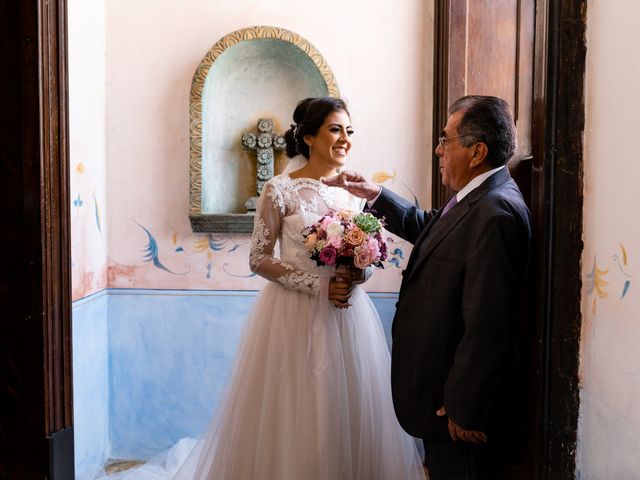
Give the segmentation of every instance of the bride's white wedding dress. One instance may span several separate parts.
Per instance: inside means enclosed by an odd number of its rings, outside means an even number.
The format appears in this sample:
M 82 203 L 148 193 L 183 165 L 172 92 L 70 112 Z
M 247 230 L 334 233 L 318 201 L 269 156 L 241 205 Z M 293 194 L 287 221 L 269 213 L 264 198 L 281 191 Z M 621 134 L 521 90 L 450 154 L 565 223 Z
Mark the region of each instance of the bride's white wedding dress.
M 378 315 L 367 294 L 358 285 L 354 288 L 348 309 L 336 309 L 328 300 L 328 283 L 332 268 L 316 266 L 303 244 L 302 228 L 314 223 L 330 209 L 358 210 L 362 202 L 343 190 L 326 186 L 318 181 L 302 178 L 294 179 L 283 173 L 265 184 L 257 209 L 250 258 L 251 269 L 270 281 L 257 298 L 237 353 L 230 382 L 209 428 L 197 442 L 182 441 L 160 460 L 116 477 L 138 479 L 149 478 L 249 480 L 398 480 L 424 478 L 421 462 L 412 438 L 401 429 L 394 414 L 390 388 L 390 356 Z M 278 240 L 280 247 L 279 259 L 273 250 Z

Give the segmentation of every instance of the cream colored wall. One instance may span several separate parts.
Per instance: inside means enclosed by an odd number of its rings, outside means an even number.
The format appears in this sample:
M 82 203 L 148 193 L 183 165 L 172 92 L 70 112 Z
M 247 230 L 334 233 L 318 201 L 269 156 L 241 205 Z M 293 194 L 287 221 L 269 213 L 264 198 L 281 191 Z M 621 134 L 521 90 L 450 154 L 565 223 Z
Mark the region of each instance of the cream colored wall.
M 106 32 L 106 8 L 104 0 L 88 2 L 81 0 L 68 0 L 68 42 L 70 149 L 71 219 L 72 288 L 74 300 L 90 293 L 104 289 L 107 285 L 107 264 L 106 181 Z
M 421 0 L 340 1 L 259 0 L 193 0 L 177 2 L 167 0 L 111 1 L 107 3 L 106 138 L 109 287 L 200 289 L 255 289 L 263 285 L 260 279 L 248 276 L 248 235 L 215 235 L 211 237 L 192 234 L 188 220 L 189 170 L 188 102 L 192 76 L 203 55 L 223 36 L 235 30 L 256 25 L 273 25 L 299 33 L 318 49 L 332 68 L 343 96 L 348 100 L 357 134 L 349 165 L 370 176 L 377 172 L 387 172 L 385 184 L 408 197 L 414 192 L 426 206 L 430 197 L 430 115 L 432 44 L 432 6 Z M 368 284 L 369 290 L 392 291 L 398 289 L 400 268 L 391 265 Z M 411 247 L 400 242 L 393 245 L 405 259 L 396 258 L 403 266 Z M 157 242 L 157 251 L 150 243 Z
M 640 54 L 637 46 L 638 18 L 640 14 L 640 4 L 635 0 L 589 1 L 587 23 L 587 44 L 585 156 L 583 286 L 583 321 L 581 345 L 581 403 L 578 435 L 577 476 L 582 479 L 626 479 L 640 478 L 640 302 L 637 279 L 640 251 L 640 231 L 636 207 L 640 169 L 640 158 L 637 153 L 640 136 L 638 82 L 640 75 Z

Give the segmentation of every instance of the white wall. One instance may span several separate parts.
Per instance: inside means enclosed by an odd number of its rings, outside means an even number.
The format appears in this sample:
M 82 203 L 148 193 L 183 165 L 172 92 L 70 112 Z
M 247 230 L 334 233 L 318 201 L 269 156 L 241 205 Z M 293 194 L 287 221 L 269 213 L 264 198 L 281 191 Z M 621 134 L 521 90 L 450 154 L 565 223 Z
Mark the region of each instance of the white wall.
M 95 0 L 88 2 L 81 0 L 68 0 L 68 49 L 70 146 L 71 220 L 72 225 L 71 234 L 72 276 L 73 298 L 77 299 L 106 287 L 107 236 L 106 211 L 106 81 L 106 8 L 104 0 Z
M 357 133 L 349 164 L 368 175 L 381 171 L 397 174 L 385 184 L 407 196 L 414 192 L 426 207 L 430 201 L 430 122 L 432 22 L 431 3 L 420 0 L 340 1 L 281 0 L 263 1 L 192 0 L 180 2 L 165 0 L 112 0 L 107 4 L 107 112 L 106 116 L 109 244 L 109 286 L 123 288 L 258 289 L 263 280 L 248 276 L 248 235 L 214 235 L 221 248 L 211 248 L 205 236 L 192 234 L 189 222 L 189 151 L 188 106 L 192 76 L 205 53 L 222 37 L 235 30 L 257 25 L 274 25 L 299 33 L 319 50 L 333 70 L 342 94 L 348 101 Z M 367 286 L 372 291 L 395 291 L 400 283 L 400 269 L 393 266 L 377 274 Z M 145 260 L 150 235 L 157 244 L 157 259 L 164 269 Z M 404 258 L 408 258 L 410 245 L 400 244 Z
M 583 286 L 583 322 L 581 346 L 581 403 L 578 435 L 577 476 L 582 479 L 640 479 L 640 301 L 636 277 L 640 252 L 640 233 L 637 210 L 640 157 L 637 152 L 640 137 L 638 81 L 640 74 L 640 53 L 637 39 L 640 4 L 635 0 L 589 1 L 587 16 L 587 45 L 585 159 Z

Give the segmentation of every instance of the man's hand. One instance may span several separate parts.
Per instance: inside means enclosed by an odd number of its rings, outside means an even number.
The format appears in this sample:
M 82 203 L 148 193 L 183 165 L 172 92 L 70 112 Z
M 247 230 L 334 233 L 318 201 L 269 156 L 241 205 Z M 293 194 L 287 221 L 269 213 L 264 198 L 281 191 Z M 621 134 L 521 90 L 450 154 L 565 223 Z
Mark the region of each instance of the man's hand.
M 448 418 L 448 430 L 453 441 L 461 440 L 461 441 L 469 443 L 487 443 L 487 436 L 481 431 L 466 430 L 458 425 L 450 418 Z M 436 415 L 441 417 L 446 415 L 445 407 L 443 405 L 436 413 Z
M 351 271 L 348 267 L 338 267 L 330 280 L 329 287 L 328 297 L 335 307 L 340 308 L 348 308 L 351 304 L 347 303 L 351 295 L 353 279 L 353 275 Z
M 366 199 L 368 201 L 374 200 L 382 188 L 378 185 L 369 181 L 364 177 L 356 172 L 346 170 L 335 176 L 321 179 L 323 183 L 329 186 L 339 187 L 343 188 L 353 195 L 357 197 Z

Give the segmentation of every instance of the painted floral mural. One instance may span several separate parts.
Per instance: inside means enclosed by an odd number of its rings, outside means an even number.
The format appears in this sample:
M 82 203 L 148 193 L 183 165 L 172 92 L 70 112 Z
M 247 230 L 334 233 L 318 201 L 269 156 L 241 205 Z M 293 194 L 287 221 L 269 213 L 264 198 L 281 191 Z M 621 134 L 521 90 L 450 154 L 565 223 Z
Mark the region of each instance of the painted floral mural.
M 155 216 L 150 223 L 129 216 L 129 226 L 125 233 L 109 239 L 111 247 L 107 253 L 105 226 L 98 187 L 85 184 L 89 169 L 83 162 L 75 166 L 72 201 L 72 271 L 74 278 L 74 300 L 104 288 L 253 290 L 259 289 L 265 281 L 250 271 L 248 263 L 251 236 L 247 234 L 193 234 L 186 215 L 181 220 Z M 386 237 L 389 247 L 389 256 L 385 262 L 385 269 L 376 273 L 366 286 L 370 291 L 397 291 L 400 279 L 400 272 L 404 267 L 412 246 L 399 238 L 387 233 Z M 410 195 L 417 204 L 417 197 L 395 172 L 378 171 L 372 175 L 372 179 L 379 184 L 387 183 L 401 188 L 404 195 Z M 101 249 L 104 253 L 106 266 L 104 273 L 92 272 L 86 261 L 87 251 L 95 252 Z M 104 277 L 104 285 L 86 281 L 87 276 L 94 278 L 97 274 Z M 182 225 L 177 229 L 168 229 L 175 223 Z M 86 242 L 89 237 L 97 241 Z M 86 260 L 77 261 L 81 256 Z
M 596 314 L 598 301 L 605 301 L 611 297 L 620 300 L 624 299 L 630 291 L 632 276 L 629 272 L 630 268 L 627 251 L 623 244 L 619 244 L 619 251 L 613 254 L 604 262 L 599 262 L 594 254 L 591 270 L 586 273 L 586 288 L 587 294 L 591 299 L 591 307 L 592 313 Z

